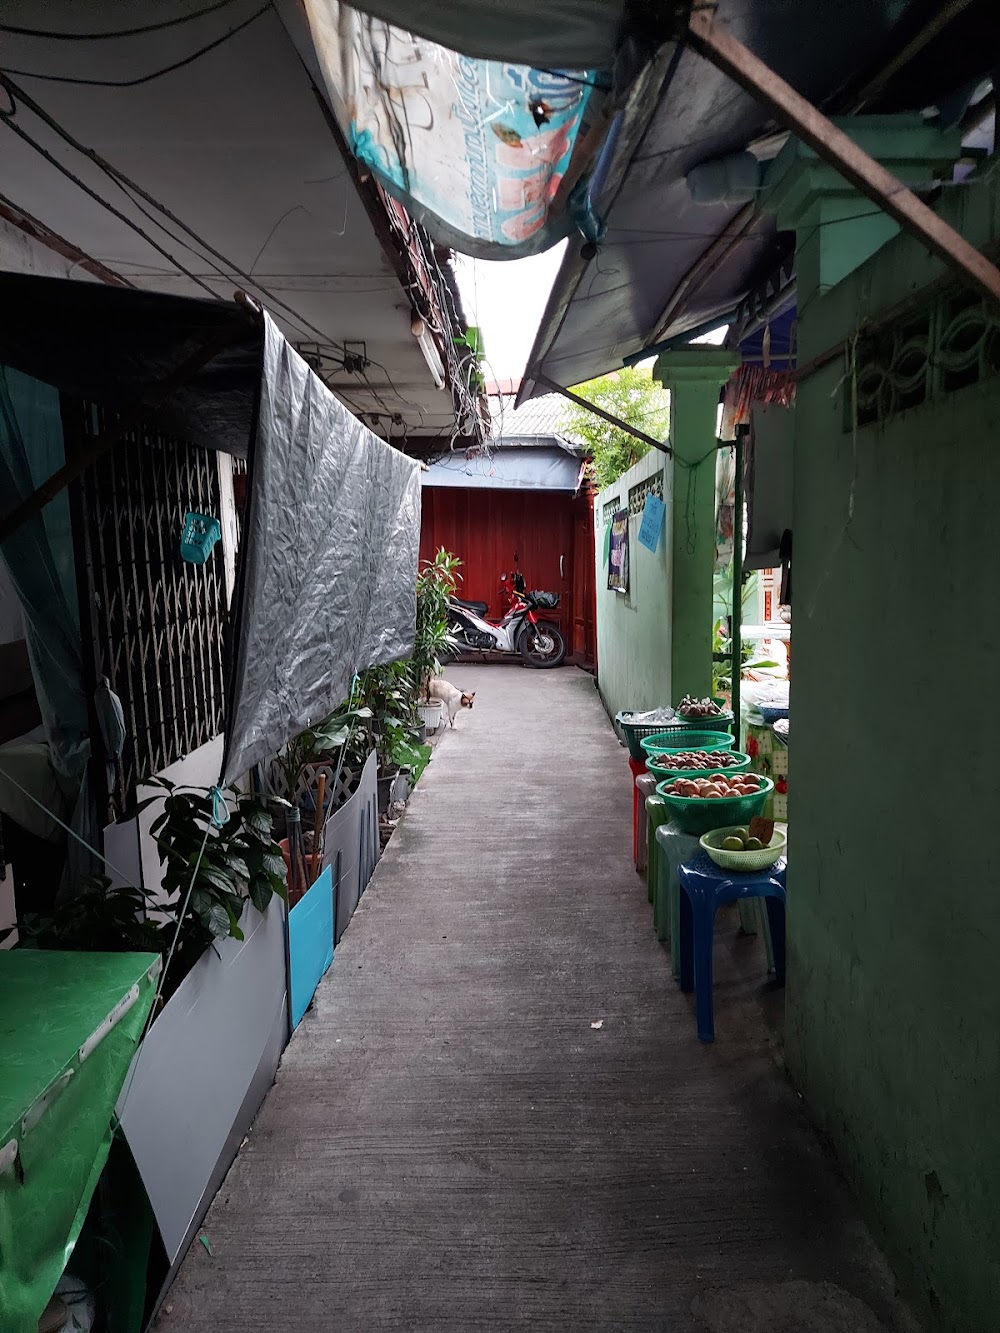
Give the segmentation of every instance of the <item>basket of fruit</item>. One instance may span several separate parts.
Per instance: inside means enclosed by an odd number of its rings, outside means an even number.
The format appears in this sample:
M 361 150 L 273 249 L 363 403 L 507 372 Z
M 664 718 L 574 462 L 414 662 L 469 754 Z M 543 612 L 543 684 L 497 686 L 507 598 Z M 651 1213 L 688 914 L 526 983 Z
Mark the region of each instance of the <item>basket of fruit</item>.
M 656 790 L 670 810 L 673 818 L 685 833 L 700 835 L 721 827 L 745 824 L 760 813 L 775 785 L 771 779 L 749 772 L 739 772 L 731 777 L 721 774 L 695 778 L 676 778 L 658 783 Z
M 699 700 L 687 694 L 676 709 L 677 720 L 686 725 L 695 726 L 707 723 L 712 726 L 721 723 L 731 723 L 734 717 L 733 712 L 725 708 L 722 701 L 707 697 Z
M 662 752 L 670 754 L 680 752 L 700 751 L 715 752 L 732 749 L 736 739 L 732 733 L 723 731 L 699 731 L 685 729 L 673 731 L 660 731 L 655 734 L 641 739 L 640 744 L 645 758 L 654 753 Z
M 646 760 L 647 771 L 660 780 L 669 780 L 680 777 L 687 778 L 697 778 L 719 773 L 733 774 L 748 771 L 752 762 L 750 755 L 730 750 L 712 752 L 700 750 L 648 754 Z
M 786 834 L 774 829 L 769 843 L 765 845 L 758 838 L 750 836 L 747 826 L 739 826 L 718 828 L 704 834 L 700 840 L 702 846 L 713 862 L 722 868 L 746 873 L 769 869 L 782 857 L 786 848 Z

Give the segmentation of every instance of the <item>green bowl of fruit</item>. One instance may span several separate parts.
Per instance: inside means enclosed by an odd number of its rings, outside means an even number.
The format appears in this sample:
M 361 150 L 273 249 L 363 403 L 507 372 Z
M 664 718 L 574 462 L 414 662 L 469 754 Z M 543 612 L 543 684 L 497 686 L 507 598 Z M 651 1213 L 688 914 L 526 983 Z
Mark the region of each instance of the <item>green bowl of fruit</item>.
M 751 836 L 746 825 L 717 828 L 704 834 L 700 840 L 701 845 L 709 856 L 720 868 L 743 872 L 755 872 L 769 869 L 785 854 L 787 839 L 784 833 L 775 829 L 768 844 L 764 845 L 759 839 Z
M 659 780 L 667 781 L 679 778 L 700 778 L 722 773 L 731 775 L 749 770 L 752 761 L 750 756 L 737 751 L 722 751 L 712 752 L 697 750 L 675 752 L 653 753 L 646 755 L 647 771 Z
M 684 832 L 698 836 L 722 827 L 748 824 L 753 817 L 761 814 L 774 786 L 773 780 L 754 773 L 740 772 L 732 775 L 718 774 L 695 778 L 676 778 L 658 783 L 656 790 L 670 810 L 672 818 Z

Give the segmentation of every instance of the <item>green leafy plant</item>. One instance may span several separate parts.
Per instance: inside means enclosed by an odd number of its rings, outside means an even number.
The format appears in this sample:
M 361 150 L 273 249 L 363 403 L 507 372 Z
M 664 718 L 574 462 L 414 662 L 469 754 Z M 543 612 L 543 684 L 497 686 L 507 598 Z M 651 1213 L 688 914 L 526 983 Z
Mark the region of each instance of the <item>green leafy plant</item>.
M 139 887 L 113 885 L 106 877 L 93 877 L 81 883 L 78 893 L 45 915 L 26 914 L 18 925 L 19 942 L 29 947 L 100 952 L 138 951 L 168 953 L 176 935 L 177 943 L 166 996 L 172 992 L 208 946 L 226 937 L 245 938 L 240 921 L 248 901 L 264 912 L 275 894 L 287 900 L 285 863 L 279 847 L 272 839 L 272 818 L 261 797 L 231 793 L 228 820 L 221 828 L 213 824 L 213 795 L 203 789 L 181 789 L 159 777 L 149 784 L 167 791 L 163 810 L 151 827 L 164 871 L 160 890 L 156 895 Z M 139 813 L 163 797 L 158 795 L 139 804 Z M 190 899 L 178 932 L 178 921 L 190 888 Z
M 730 694 L 732 689 L 732 641 L 726 621 L 720 618 L 713 623 L 713 695 Z M 768 670 L 776 668 L 779 664 L 774 659 L 753 659 L 754 643 L 747 642 L 741 645 L 741 678 L 753 670 Z
M 668 397 L 661 386 L 653 379 L 649 367 L 631 367 L 599 377 L 575 388 L 576 394 L 630 425 L 659 440 L 666 440 L 669 427 Z M 561 429 L 566 436 L 586 448 L 592 459 L 592 479 L 599 491 L 614 484 L 623 473 L 645 456 L 650 446 L 621 428 L 610 423 L 583 407 L 574 404 L 566 407 L 561 420 Z
M 144 915 L 154 907 L 152 895 L 134 886 L 116 886 L 105 876 L 93 876 L 82 882 L 76 895 L 47 914 L 26 913 L 17 928 L 20 947 L 92 952 L 167 952 L 172 933 L 167 924 L 149 920 Z
M 289 798 L 294 800 L 304 773 L 308 766 L 333 757 L 356 736 L 364 736 L 372 715 L 371 710 L 365 706 L 353 707 L 346 703 L 320 723 L 304 731 L 289 741 L 277 759 Z
M 181 791 L 162 777 L 154 782 L 168 791 L 163 812 L 150 827 L 163 865 L 162 889 L 169 904 L 178 910 L 191 886 L 190 909 L 209 939 L 244 938 L 239 922 L 248 899 L 259 910 L 264 912 L 274 894 L 287 898 L 285 862 L 272 836 L 272 816 L 262 797 L 238 795 L 230 805 L 229 820 L 219 828 L 213 822 L 213 795 L 195 788 Z
M 412 683 L 420 699 L 428 700 L 430 679 L 440 672 L 440 659 L 453 644 L 448 625 L 448 610 L 449 600 L 456 590 L 461 577 L 458 571 L 461 562 L 459 558 L 442 547 L 437 552 L 432 560 L 425 561 L 418 575 L 416 589 L 416 616 L 414 649 L 411 661 Z
M 394 766 L 409 770 L 414 784 L 419 778 L 429 762 L 432 752 L 432 747 L 428 744 L 412 739 L 396 739 L 392 750 L 391 759 Z

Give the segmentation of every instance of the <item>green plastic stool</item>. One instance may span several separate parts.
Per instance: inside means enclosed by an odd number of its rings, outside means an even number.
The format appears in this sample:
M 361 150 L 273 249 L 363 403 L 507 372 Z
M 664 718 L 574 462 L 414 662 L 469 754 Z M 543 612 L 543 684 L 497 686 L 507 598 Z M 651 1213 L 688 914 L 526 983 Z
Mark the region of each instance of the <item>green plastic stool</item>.
M 674 976 L 679 982 L 680 974 L 679 936 L 680 926 L 680 892 L 678 869 L 683 862 L 698 854 L 700 847 L 699 839 L 684 833 L 674 825 L 664 822 L 653 833 L 650 846 L 650 866 L 654 864 L 652 846 L 656 845 L 655 863 L 657 875 L 654 892 L 654 925 L 659 940 L 670 944 Z M 772 940 L 764 899 L 750 899 L 740 902 L 740 926 L 744 934 L 756 935 L 759 927 L 763 934 L 769 975 L 775 972 Z
M 655 918 L 655 892 L 658 879 L 658 866 L 661 858 L 656 834 L 658 829 L 670 821 L 671 812 L 661 797 L 654 794 L 646 798 L 647 826 L 647 891 L 648 901 L 654 905 L 654 920 Z

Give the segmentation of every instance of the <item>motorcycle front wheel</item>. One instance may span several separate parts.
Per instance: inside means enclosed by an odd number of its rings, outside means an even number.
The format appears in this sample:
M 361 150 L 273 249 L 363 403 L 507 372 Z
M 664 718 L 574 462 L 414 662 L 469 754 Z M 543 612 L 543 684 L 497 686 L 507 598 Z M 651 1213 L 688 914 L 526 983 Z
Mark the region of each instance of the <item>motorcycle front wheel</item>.
M 519 640 L 519 648 L 525 664 L 535 668 L 549 668 L 559 666 L 564 660 L 566 653 L 565 643 L 559 628 L 550 622 L 539 621 L 537 624 L 527 623 L 521 633 Z

